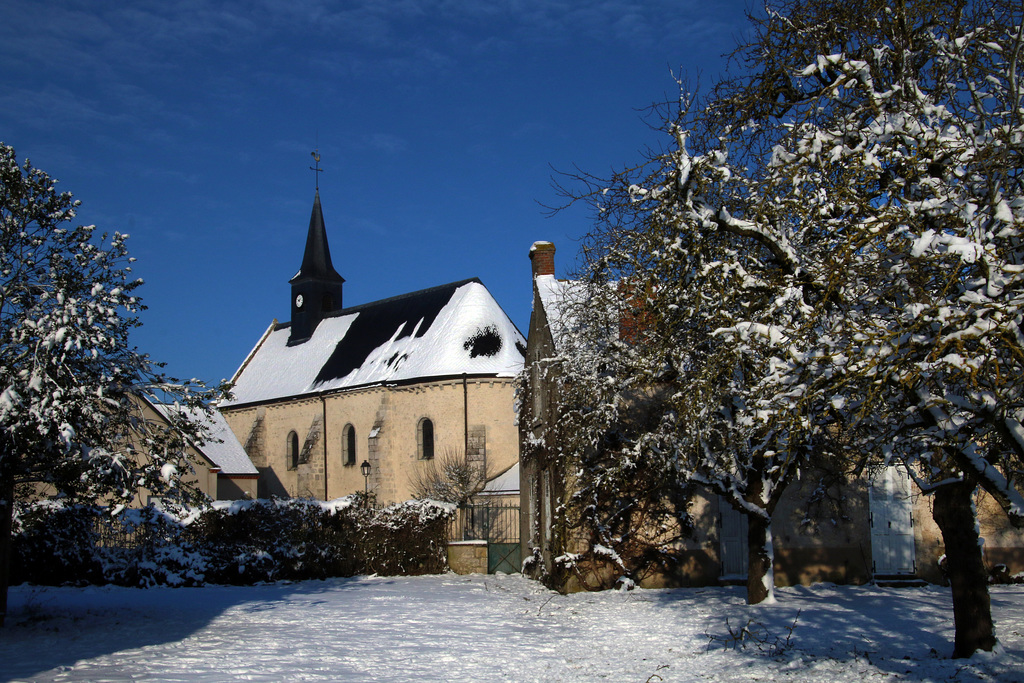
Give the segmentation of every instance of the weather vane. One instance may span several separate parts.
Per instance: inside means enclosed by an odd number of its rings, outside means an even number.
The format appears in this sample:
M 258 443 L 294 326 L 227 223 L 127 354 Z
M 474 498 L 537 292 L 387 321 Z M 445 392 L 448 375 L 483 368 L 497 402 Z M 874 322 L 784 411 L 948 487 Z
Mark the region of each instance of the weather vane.
M 311 154 L 315 161 L 315 167 L 310 167 L 310 170 L 314 170 L 315 174 L 315 184 L 317 193 L 319 189 L 319 174 L 324 171 L 319 167 L 320 157 L 318 149 L 312 153 Z

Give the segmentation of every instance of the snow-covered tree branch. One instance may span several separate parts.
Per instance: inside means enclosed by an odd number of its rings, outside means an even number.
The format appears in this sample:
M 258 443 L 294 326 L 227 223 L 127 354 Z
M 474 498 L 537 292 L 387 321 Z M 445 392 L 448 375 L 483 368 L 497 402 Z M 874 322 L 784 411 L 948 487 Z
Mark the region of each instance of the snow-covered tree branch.
M 781 0 L 753 19 L 753 37 L 734 55 L 749 69 L 716 85 L 704 102 L 666 118 L 667 148 L 645 164 L 571 197 L 593 203 L 598 222 L 585 251 L 584 280 L 599 284 L 595 291 L 632 312 L 628 340 L 604 346 L 603 363 L 624 362 L 634 387 L 658 388 L 656 427 L 632 440 L 637 451 L 655 447 L 673 452 L 671 475 L 711 488 L 766 528 L 777 496 L 800 467 L 824 457 L 848 459 L 860 469 L 903 461 L 924 489 L 936 491 L 936 518 L 946 537 L 955 607 L 987 600 L 978 543 L 964 542 L 974 527 L 970 493 L 978 485 L 997 498 L 1013 523 L 1022 523 L 1024 332 L 1024 192 L 1024 114 L 1019 83 L 1023 15 L 1018 3 L 1001 0 L 890 3 L 872 0 L 838 3 Z M 995 645 L 990 615 L 977 613 L 974 634 L 958 622 L 957 655 Z

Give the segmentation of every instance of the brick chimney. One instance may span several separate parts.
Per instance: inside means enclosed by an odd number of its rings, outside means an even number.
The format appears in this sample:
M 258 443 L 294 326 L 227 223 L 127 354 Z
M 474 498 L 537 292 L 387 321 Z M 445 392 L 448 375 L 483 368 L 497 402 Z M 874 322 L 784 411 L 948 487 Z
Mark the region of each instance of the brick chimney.
M 554 275 L 555 271 L 554 262 L 554 258 L 556 249 L 553 243 L 545 241 L 538 241 L 533 244 L 530 250 L 530 257 L 532 264 L 532 274 L 534 278 L 540 275 Z

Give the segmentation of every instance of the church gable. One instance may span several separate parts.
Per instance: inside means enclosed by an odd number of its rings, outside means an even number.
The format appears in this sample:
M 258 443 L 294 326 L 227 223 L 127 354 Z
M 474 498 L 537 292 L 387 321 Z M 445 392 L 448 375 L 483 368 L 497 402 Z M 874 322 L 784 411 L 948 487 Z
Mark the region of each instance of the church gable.
M 480 281 L 475 278 L 343 310 L 323 320 L 305 343 L 289 345 L 289 324 L 279 325 L 267 334 L 234 377 L 233 399 L 225 407 L 297 397 L 302 395 L 389 382 L 404 382 L 463 374 L 512 376 L 522 369 L 524 338 Z

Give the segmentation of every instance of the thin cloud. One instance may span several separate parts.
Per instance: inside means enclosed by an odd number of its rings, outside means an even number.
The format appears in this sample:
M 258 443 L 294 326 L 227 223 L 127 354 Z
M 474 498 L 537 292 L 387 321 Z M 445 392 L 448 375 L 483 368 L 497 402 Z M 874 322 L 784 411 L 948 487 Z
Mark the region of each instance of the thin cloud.
M 51 85 L 38 89 L 21 88 L 3 91 L 0 95 L 0 114 L 0 122 L 12 112 L 18 112 L 17 121 L 8 121 L 8 127 L 15 125 L 38 129 L 57 127 L 72 127 L 91 126 L 98 123 L 109 126 L 125 125 L 132 122 L 132 117 L 122 111 L 114 111 L 91 98 L 84 97 L 77 93 L 67 89 Z
M 362 138 L 360 147 L 383 152 L 390 154 L 398 154 L 407 151 L 409 147 L 407 140 L 398 136 L 388 133 L 373 133 Z

